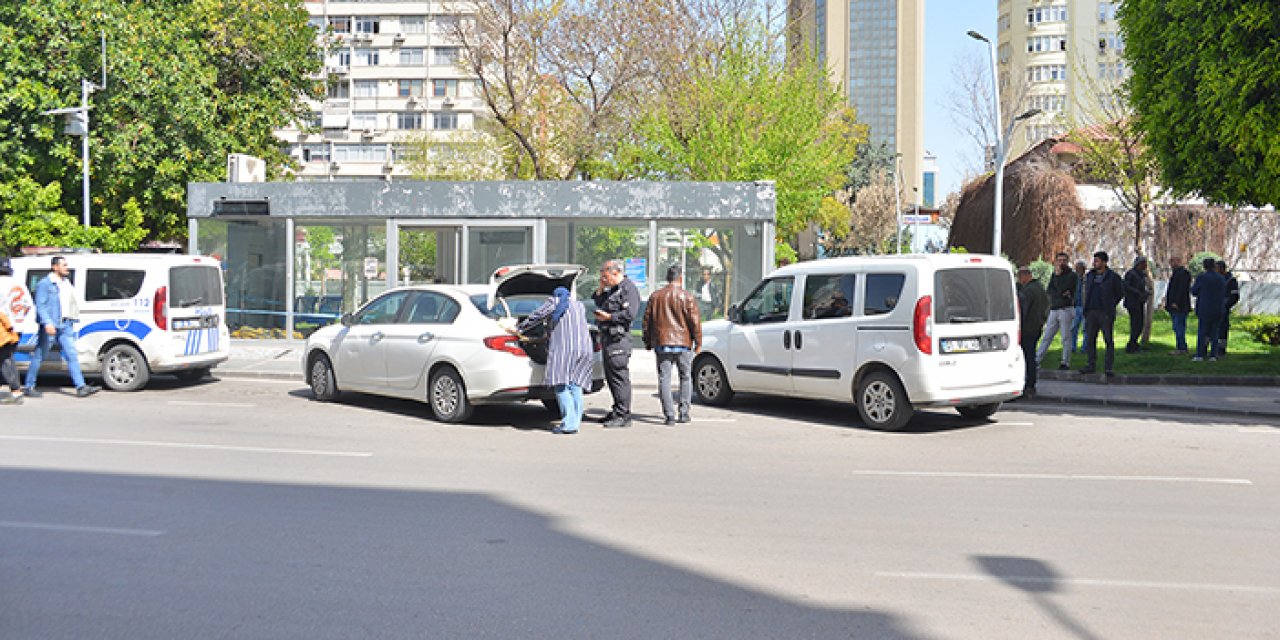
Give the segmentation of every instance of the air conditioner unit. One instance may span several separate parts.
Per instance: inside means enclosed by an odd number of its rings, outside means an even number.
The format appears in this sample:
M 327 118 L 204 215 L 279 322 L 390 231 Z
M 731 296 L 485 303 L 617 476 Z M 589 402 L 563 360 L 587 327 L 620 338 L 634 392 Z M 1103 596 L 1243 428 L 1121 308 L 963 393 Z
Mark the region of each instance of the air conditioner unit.
M 416 97 L 411 95 L 407 98 L 407 102 L 409 105 L 413 105 L 417 104 L 418 101 Z
M 402 32 L 398 32 L 394 34 L 394 39 L 397 41 L 403 41 L 405 38 L 405 34 Z
M 450 97 L 445 97 L 441 105 L 446 108 L 450 108 L 454 106 L 454 100 Z
M 328 69 L 329 73 L 335 74 L 342 75 L 349 73 L 349 66 L 345 65 L 331 65 Z
M 382 169 L 386 173 L 391 173 L 395 170 L 395 166 L 392 162 L 388 161 L 389 162 L 384 163 Z
M 229 154 L 227 164 L 227 182 L 236 183 L 265 182 L 265 162 L 259 158 L 244 154 Z
M 375 133 L 372 129 L 366 129 L 368 128 L 359 130 L 361 137 L 366 138 L 370 138 L 374 137 Z
M 340 164 L 335 161 L 331 161 L 328 166 L 328 167 L 331 172 L 337 172 L 340 168 Z

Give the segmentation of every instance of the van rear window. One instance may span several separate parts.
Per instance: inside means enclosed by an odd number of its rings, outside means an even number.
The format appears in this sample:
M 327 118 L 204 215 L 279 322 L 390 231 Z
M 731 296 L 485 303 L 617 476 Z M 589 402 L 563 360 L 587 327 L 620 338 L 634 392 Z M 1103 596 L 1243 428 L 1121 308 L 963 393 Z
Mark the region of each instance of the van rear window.
M 170 269 L 170 279 L 168 299 L 171 308 L 182 308 L 207 305 L 223 305 L 223 292 L 221 276 L 218 266 L 179 266 Z
M 942 324 L 958 324 L 1012 320 L 1016 318 L 1015 304 L 1011 272 L 1005 269 L 993 268 L 964 268 L 938 271 L 935 275 L 935 322 Z

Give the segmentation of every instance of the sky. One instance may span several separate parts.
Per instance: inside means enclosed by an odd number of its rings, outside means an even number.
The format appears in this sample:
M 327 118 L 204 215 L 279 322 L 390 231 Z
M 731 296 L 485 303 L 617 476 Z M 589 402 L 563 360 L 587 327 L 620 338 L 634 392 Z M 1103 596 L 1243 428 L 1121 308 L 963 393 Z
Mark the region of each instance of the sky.
M 968 37 L 966 31 L 973 29 L 994 40 L 996 36 L 998 0 L 925 0 L 925 90 L 924 95 L 925 125 L 924 148 L 938 157 L 938 175 L 935 201 L 940 203 L 947 194 L 959 189 L 963 171 L 963 159 L 966 153 L 973 155 L 973 142 L 955 128 L 953 117 L 944 105 L 953 85 L 952 64 L 959 56 L 975 51 L 989 57 L 985 44 Z

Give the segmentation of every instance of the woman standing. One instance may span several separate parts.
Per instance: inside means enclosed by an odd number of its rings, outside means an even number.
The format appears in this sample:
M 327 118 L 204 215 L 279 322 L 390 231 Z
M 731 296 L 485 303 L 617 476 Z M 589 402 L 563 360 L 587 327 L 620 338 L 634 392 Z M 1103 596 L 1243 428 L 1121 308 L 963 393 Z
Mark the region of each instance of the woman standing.
M 552 431 L 557 434 L 574 434 L 578 432 L 584 410 L 583 389 L 591 385 L 593 351 L 591 338 L 586 321 L 585 309 L 581 302 L 571 298 L 569 291 L 562 286 L 554 290 L 553 297 L 527 317 L 517 328 L 519 332 L 525 332 L 543 322 L 549 322 L 548 356 L 544 376 L 545 384 L 555 387 L 557 400 L 561 410 L 562 423 Z

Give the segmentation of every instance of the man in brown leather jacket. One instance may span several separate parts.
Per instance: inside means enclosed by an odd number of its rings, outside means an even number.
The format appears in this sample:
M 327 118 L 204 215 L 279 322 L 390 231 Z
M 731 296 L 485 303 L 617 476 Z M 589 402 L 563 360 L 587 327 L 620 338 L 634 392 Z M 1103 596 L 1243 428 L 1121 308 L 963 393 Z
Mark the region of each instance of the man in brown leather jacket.
M 696 297 L 681 286 L 682 272 L 680 266 L 671 266 L 666 273 L 667 286 L 650 295 L 643 321 L 643 339 L 646 348 L 655 351 L 658 365 L 659 389 L 666 425 L 690 422 L 690 405 L 692 393 L 691 366 L 694 353 L 701 351 L 702 337 L 699 308 Z M 671 371 L 673 364 L 678 369 L 680 393 L 677 417 L 671 394 Z

